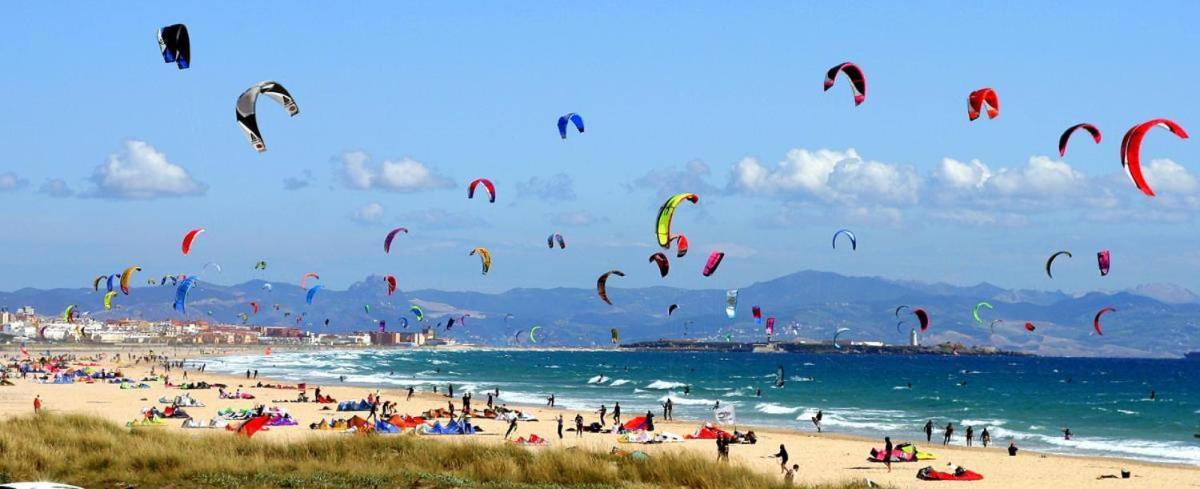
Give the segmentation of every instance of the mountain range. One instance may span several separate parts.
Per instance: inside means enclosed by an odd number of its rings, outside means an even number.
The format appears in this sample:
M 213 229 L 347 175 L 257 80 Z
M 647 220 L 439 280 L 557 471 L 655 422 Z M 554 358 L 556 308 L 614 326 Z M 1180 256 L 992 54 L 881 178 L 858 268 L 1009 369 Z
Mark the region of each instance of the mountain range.
M 424 309 L 425 325 L 439 327 L 439 334 L 470 342 L 497 345 L 528 344 L 527 330 L 537 325 L 539 345 L 609 345 L 610 330 L 618 327 L 622 341 L 682 338 L 762 341 L 766 336 L 751 316 L 751 306 L 761 306 L 764 317 L 776 317 L 776 340 L 829 339 L 837 328 L 850 328 L 841 339 L 905 344 L 916 321 L 906 310 L 894 314 L 899 304 L 926 309 L 932 324 L 921 340 L 926 344 L 957 342 L 966 345 L 992 345 L 999 348 L 1042 355 L 1080 356 L 1175 357 L 1200 348 L 1200 296 L 1174 285 L 1150 284 L 1123 291 L 1072 295 L 1059 292 L 1005 289 L 988 283 L 966 286 L 847 276 L 827 272 L 801 271 L 739 289 L 737 315 L 732 321 L 725 315 L 726 291 L 682 289 L 668 287 L 608 288 L 613 305 L 603 303 L 592 288 L 513 289 L 500 293 L 428 290 L 397 291 L 389 296 L 382 276 L 369 276 L 345 290 L 321 289 L 310 306 L 305 303 L 305 290 L 293 284 L 275 283 L 267 291 L 261 279 L 228 286 L 202 282 L 189 292 L 187 316 L 172 310 L 175 290 L 171 285 L 134 287 L 131 294 L 114 297 L 114 310 L 102 310 L 103 289 L 25 289 L 0 293 L 0 305 L 11 309 L 29 305 L 47 316 L 72 304 L 93 318 L 202 319 L 241 324 L 240 313 L 247 313 L 249 325 L 299 325 L 316 332 L 374 331 L 382 319 L 391 331 L 421 327 L 409 309 L 414 304 Z M 1117 309 L 1103 317 L 1104 335 L 1093 332 L 1093 316 L 1106 305 Z M 994 309 L 981 309 L 982 325 L 973 320 L 971 310 L 979 301 L 988 301 Z M 448 332 L 443 328 L 450 317 L 458 323 Z M 261 305 L 259 314 L 251 314 L 251 300 Z M 1024 328 L 1026 321 L 1037 327 L 1032 333 Z M 671 303 L 679 306 L 673 314 L 666 313 Z

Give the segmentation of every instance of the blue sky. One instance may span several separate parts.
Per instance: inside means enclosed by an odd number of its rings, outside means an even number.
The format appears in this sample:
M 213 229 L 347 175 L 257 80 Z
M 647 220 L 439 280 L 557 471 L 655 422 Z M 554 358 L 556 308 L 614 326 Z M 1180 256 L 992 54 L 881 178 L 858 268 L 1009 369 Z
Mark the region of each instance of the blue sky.
M 1143 198 L 1123 174 L 1117 152 L 1122 133 L 1137 122 L 1164 116 L 1200 132 L 1195 3 L 1009 2 L 1003 7 L 962 2 L 548 3 L 255 3 L 213 7 L 29 2 L 0 5 L 0 121 L 1 289 L 85 286 L 94 276 L 138 263 L 151 275 L 194 273 L 208 260 L 224 266 L 216 282 L 233 283 L 257 276 L 251 266 L 261 258 L 271 263 L 261 278 L 286 282 L 316 270 L 329 286 L 342 287 L 371 273 L 397 275 L 401 287 L 497 291 L 515 287 L 592 287 L 598 274 L 617 267 L 630 274 L 618 286 L 735 287 L 804 268 L 906 279 L 1077 291 L 1118 289 L 1151 282 L 1171 282 L 1200 290 L 1200 248 L 1193 216 L 1200 207 L 1198 144 L 1157 131 L 1147 138 L 1143 157 L 1159 198 Z M 667 193 L 699 192 L 701 204 L 681 209 L 674 224 L 691 239 L 692 251 L 662 280 L 646 257 L 655 251 L 652 221 Z M 269 151 L 255 154 L 234 122 L 233 103 L 243 90 L 261 80 L 278 80 L 297 98 L 301 115 L 291 119 L 269 99 L 259 102 L 259 122 Z M 157 27 L 187 23 L 194 44 L 191 70 L 162 63 L 154 36 Z M 829 93 L 821 90 L 825 69 L 848 59 L 864 67 L 870 84 L 866 103 L 855 108 L 844 78 Z M 965 95 L 986 85 L 999 91 L 1001 117 L 967 122 Z M 1055 146 L 1062 129 L 1087 120 L 1105 131 L 1100 146 L 1079 135 L 1061 160 Z M 498 185 L 499 201 L 466 200 L 465 185 L 480 176 Z M 568 111 L 584 115 L 588 132 L 558 139 L 555 119 Z M 859 250 L 830 250 L 829 237 L 844 226 L 858 234 Z M 700 277 L 703 258 L 714 248 L 729 253 L 716 276 Z M 468 252 L 477 245 L 491 248 L 496 264 L 485 278 Z M 1046 257 L 1061 248 L 1074 252 L 1049 281 L 1041 268 Z M 181 236 L 191 227 L 207 228 L 188 257 L 178 253 Z M 1093 256 L 1102 247 L 1113 252 L 1113 273 L 1101 280 Z M 381 239 L 395 225 L 411 229 L 385 256 Z M 544 238 L 556 230 L 567 237 L 567 251 L 545 249 Z

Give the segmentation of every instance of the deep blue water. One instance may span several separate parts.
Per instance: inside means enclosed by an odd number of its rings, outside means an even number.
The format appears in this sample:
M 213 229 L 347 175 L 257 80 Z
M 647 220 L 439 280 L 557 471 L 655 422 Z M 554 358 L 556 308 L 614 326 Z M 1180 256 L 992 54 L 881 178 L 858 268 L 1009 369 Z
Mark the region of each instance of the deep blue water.
M 661 409 L 660 402 L 671 396 L 678 417 L 711 421 L 713 404 L 734 404 L 739 423 L 812 430 L 809 417 L 822 408 L 828 430 L 916 441 L 925 422 L 931 418 L 939 428 L 953 421 L 959 443 L 967 425 L 990 429 L 995 443 L 1005 445 L 1013 438 L 1023 448 L 1059 453 L 1097 455 L 1200 465 L 1200 407 L 1200 362 L 1181 360 L 996 357 L 825 355 L 655 352 L 494 350 L 454 351 L 377 350 L 281 353 L 223 358 L 209 368 L 234 374 L 255 367 L 266 377 L 331 384 L 344 374 L 347 383 L 396 387 L 415 385 L 421 390 L 453 383 L 457 392 L 500 389 L 502 402 L 540 404 L 553 392 L 560 407 L 594 410 L 619 400 L 626 415 Z M 787 380 L 783 388 L 773 387 L 778 366 L 782 364 Z M 1064 440 L 1060 431 L 1067 426 L 1076 434 L 1072 441 Z M 683 385 L 690 385 L 690 395 L 683 396 Z M 1152 390 L 1157 392 L 1157 400 L 1148 400 Z

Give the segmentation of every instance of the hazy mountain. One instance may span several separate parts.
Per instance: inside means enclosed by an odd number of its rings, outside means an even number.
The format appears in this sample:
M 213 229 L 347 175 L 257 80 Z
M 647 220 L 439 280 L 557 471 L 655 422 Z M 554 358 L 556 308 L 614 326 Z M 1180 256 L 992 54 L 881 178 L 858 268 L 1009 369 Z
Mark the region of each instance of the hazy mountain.
M 740 288 L 737 318 L 725 319 L 725 290 L 690 290 L 662 287 L 608 289 L 613 306 L 601 302 L 592 288 L 513 289 L 499 294 L 429 290 L 399 291 L 388 297 L 382 276 L 370 276 L 344 290 L 321 289 L 310 306 L 305 303 L 305 291 L 294 285 L 276 282 L 268 292 L 258 280 L 230 286 L 202 283 L 190 292 L 187 318 L 240 323 L 239 313 L 251 313 L 250 300 L 260 303 L 260 314 L 250 316 L 249 324 L 295 325 L 297 316 L 306 328 L 317 331 L 375 330 L 380 319 L 392 330 L 420 327 L 408 308 L 415 303 L 423 308 L 428 326 L 470 315 L 446 334 L 467 341 L 495 344 L 529 341 L 521 332 L 540 325 L 540 342 L 549 345 L 607 344 L 611 327 L 619 328 L 623 341 L 665 338 L 724 338 L 727 334 L 738 340 L 762 340 L 763 332 L 750 315 L 752 305 L 761 305 L 765 316 L 776 317 L 777 338 L 828 339 L 837 327 L 852 328 L 843 338 L 903 343 L 916 322 L 907 312 L 895 317 L 894 310 L 900 304 L 926 308 L 933 320 L 923 342 L 955 341 L 1050 355 L 1130 356 L 1177 356 L 1200 347 L 1200 298 L 1181 287 L 1157 284 L 1117 293 L 1092 293 L 1074 297 L 1063 293 L 1004 289 L 987 283 L 970 286 L 918 283 L 871 277 L 851 277 L 825 272 L 803 271 Z M 184 318 L 172 309 L 174 287 L 136 287 L 130 295 L 117 295 L 113 311 L 102 310 L 102 293 L 86 289 L 24 289 L 0 294 L 0 305 L 11 309 L 30 304 L 43 314 L 54 314 L 72 303 L 96 318 L 139 317 L 147 319 Z M 1104 317 L 1104 336 L 1093 333 L 1093 315 L 1105 305 L 1118 309 Z M 973 306 L 984 299 L 996 308 L 981 310 L 986 324 L 977 324 L 970 314 Z M 1037 327 L 1032 334 L 1023 328 L 1027 320 Z M 671 303 L 680 307 L 672 316 L 666 314 Z M 987 327 L 998 318 L 994 335 Z

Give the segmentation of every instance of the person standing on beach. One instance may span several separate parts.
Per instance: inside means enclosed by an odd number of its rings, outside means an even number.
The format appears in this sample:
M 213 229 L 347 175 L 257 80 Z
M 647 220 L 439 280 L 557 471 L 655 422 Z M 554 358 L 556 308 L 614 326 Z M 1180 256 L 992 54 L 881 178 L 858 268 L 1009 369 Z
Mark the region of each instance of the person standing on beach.
M 487 393 L 486 403 L 488 409 L 492 409 L 493 407 L 493 396 L 491 392 Z
M 248 369 L 246 372 L 246 379 L 250 379 L 251 377 L 251 371 Z M 153 372 L 153 367 L 152 370 Z
M 885 442 L 883 454 L 884 456 L 884 463 L 889 473 L 891 472 L 892 454 L 894 447 L 892 442 L 889 437 L 885 437 Z
M 654 432 L 654 427 L 653 420 L 654 416 L 652 412 L 648 410 L 645 416 L 646 422 L 646 431 L 650 432 Z
M 575 422 L 576 432 L 577 438 L 582 437 L 584 429 L 583 428 L 583 424 L 584 422 L 582 414 L 577 414 L 575 418 Z
M 975 426 L 967 426 L 967 446 L 971 446 L 971 445 L 975 440 Z
M 36 395 L 34 400 L 33 401 L 33 406 L 35 414 L 39 414 L 41 410 L 42 406 L 42 402 L 40 398 L 40 395 Z
M 253 373 L 253 378 L 256 379 L 257 379 L 258 374 L 258 370 L 256 368 Z
M 621 425 L 620 412 L 620 407 L 619 402 L 615 402 L 612 413 L 612 417 L 614 425 Z
M 373 402 L 371 402 L 368 416 L 366 420 L 378 420 L 378 412 L 379 404 L 377 399 Z
M 563 438 L 563 417 L 560 413 L 557 418 L 557 434 L 559 439 L 562 440 Z
M 504 439 L 507 440 L 511 434 L 516 433 L 517 429 L 518 418 L 514 415 L 509 422 L 508 428 L 504 436 Z
M 599 413 L 600 423 L 601 427 L 606 425 L 606 418 L 607 410 L 606 406 L 602 404 L 602 405 L 598 412 Z
M 411 401 L 411 399 L 414 393 L 414 387 L 410 386 L 407 393 L 406 402 Z
M 932 420 L 928 420 L 923 429 L 924 433 L 925 433 L 927 438 L 927 442 L 931 442 L 932 435 L 933 429 L 933 424 Z
M 954 429 L 951 422 L 950 424 L 949 421 L 945 428 L 943 446 L 948 445 L 952 439 L 952 436 Z
M 823 418 L 823 411 L 819 409 L 817 414 L 810 419 L 814 425 L 819 433 L 823 432 L 822 431 L 821 423 Z
M 988 447 L 989 443 L 990 443 L 991 437 L 987 427 L 985 427 L 982 432 L 980 438 L 982 444 L 984 448 Z
M 455 397 L 454 396 L 452 383 L 448 383 L 448 392 L 447 396 L 451 398 Z
M 786 471 L 789 456 L 785 446 L 781 443 L 779 447 L 779 451 L 771 457 L 780 459 L 781 472 Z

